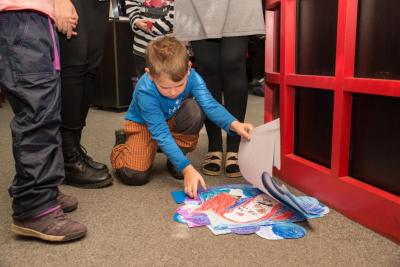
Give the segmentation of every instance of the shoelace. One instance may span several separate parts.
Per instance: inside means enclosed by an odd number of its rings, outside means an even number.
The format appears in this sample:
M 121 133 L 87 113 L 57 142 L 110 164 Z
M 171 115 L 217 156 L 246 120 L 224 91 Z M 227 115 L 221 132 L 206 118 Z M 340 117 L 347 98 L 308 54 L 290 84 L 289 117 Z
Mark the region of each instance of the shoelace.
M 81 145 L 80 146 L 80 156 L 83 161 L 87 162 L 89 159 L 88 153 L 85 147 Z
M 54 218 L 56 218 L 58 220 L 66 220 L 66 217 L 63 211 L 61 210 L 63 209 L 60 209 L 56 211 Z

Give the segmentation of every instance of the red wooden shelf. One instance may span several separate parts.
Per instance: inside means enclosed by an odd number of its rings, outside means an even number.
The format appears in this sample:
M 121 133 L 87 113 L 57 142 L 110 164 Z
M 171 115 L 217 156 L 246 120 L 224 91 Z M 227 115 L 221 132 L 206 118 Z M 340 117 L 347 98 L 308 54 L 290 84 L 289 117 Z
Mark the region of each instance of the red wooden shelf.
M 314 75 L 306 75 L 297 73 L 299 58 L 296 43 L 299 37 L 298 29 L 297 6 L 301 4 L 301 0 L 266 0 L 267 9 L 266 14 L 266 56 L 265 69 L 266 83 L 265 106 L 265 122 L 272 120 L 274 107 L 280 106 L 282 158 L 281 170 L 275 173 L 283 180 L 307 194 L 314 196 L 351 219 L 395 241 L 400 243 L 400 196 L 389 192 L 350 176 L 349 168 L 351 159 L 350 149 L 352 142 L 352 114 L 354 94 L 372 95 L 390 97 L 400 97 L 400 80 L 388 80 L 372 78 L 362 78 L 354 77 L 357 53 L 357 28 L 360 0 L 338 0 L 337 15 L 334 71 L 332 76 Z M 311 90 L 330 90 L 333 95 L 333 116 L 332 135 L 331 164 L 328 168 L 295 154 L 296 143 L 295 139 L 296 115 L 296 88 Z M 306 38 L 306 42 L 314 40 Z M 279 100 L 275 97 L 279 92 Z M 310 4 L 310 0 L 304 4 Z

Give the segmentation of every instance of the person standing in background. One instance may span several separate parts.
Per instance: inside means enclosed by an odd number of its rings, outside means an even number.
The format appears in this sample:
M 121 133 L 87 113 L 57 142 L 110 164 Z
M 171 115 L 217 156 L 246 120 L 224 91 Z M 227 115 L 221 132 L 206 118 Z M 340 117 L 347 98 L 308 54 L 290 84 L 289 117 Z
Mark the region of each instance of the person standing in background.
M 204 79 L 214 98 L 224 105 L 230 113 L 240 121 L 244 122 L 247 104 L 248 89 L 246 71 L 246 55 L 248 46 L 249 36 L 265 34 L 265 30 L 261 0 L 180 0 L 175 3 L 174 33 L 180 41 L 190 41 L 194 52 L 195 64 L 199 73 Z M 207 175 L 218 175 L 222 173 L 223 144 L 221 129 L 207 119 L 205 123 L 209 141 L 208 152 L 204 158 L 202 172 Z M 241 136 L 227 136 L 227 145 L 225 159 L 225 174 L 229 177 L 241 177 L 237 154 Z
M 85 225 L 67 218 L 64 213 L 72 211 L 78 207 L 78 202 L 76 198 L 62 194 L 58 187 L 64 178 L 64 170 L 59 129 L 61 123 L 60 110 L 60 66 L 57 39 L 53 24 L 70 38 L 74 33 L 78 17 L 74 9 L 60 9 L 56 15 L 54 8 L 58 4 L 57 0 L 30 1 L 26 0 L 1 0 L 0 5 L 0 86 L 7 94 L 8 100 L 15 115 L 10 125 L 12 134 L 13 151 L 16 173 L 12 184 L 9 189 L 9 193 L 12 198 L 13 222 L 10 229 L 17 235 L 28 236 L 52 242 L 62 242 L 80 238 L 84 236 L 87 230 Z
M 79 17 L 77 27 L 73 30 L 77 33 L 70 37 L 65 35 L 65 29 L 59 29 L 59 33 L 61 57 L 62 120 L 61 130 L 62 140 L 62 144 L 65 166 L 65 183 L 84 188 L 100 188 L 111 184 L 113 180 L 106 165 L 95 161 L 87 154 L 86 150 L 81 144 L 82 131 L 86 124 L 86 119 L 89 109 L 96 87 L 95 81 L 97 69 L 102 60 L 105 35 L 109 12 L 109 0 L 56 0 L 55 11 L 56 15 L 65 10 L 75 10 Z
M 138 78 L 145 73 L 145 50 L 149 42 L 159 37 L 172 33 L 174 14 L 174 0 L 126 0 L 125 2 L 126 10 L 134 35 L 133 51 L 136 74 Z

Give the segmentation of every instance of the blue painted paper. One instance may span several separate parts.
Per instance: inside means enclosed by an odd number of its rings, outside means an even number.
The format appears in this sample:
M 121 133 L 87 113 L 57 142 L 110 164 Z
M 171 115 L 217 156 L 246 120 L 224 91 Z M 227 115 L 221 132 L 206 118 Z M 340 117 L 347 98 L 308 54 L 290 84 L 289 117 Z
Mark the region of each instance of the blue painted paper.
M 272 225 L 272 230 L 274 234 L 281 237 L 285 239 L 296 239 L 304 237 L 306 234 L 306 230 L 302 227 L 296 224 L 292 223 L 278 223 L 274 225 Z
M 179 223 L 186 224 L 186 221 L 183 217 L 183 216 L 177 213 L 174 213 L 173 217 L 174 221 Z
M 184 203 L 184 202 L 186 198 L 186 193 L 185 195 L 184 191 L 180 190 L 181 191 L 177 191 L 171 192 L 171 194 L 176 204 L 179 204 Z

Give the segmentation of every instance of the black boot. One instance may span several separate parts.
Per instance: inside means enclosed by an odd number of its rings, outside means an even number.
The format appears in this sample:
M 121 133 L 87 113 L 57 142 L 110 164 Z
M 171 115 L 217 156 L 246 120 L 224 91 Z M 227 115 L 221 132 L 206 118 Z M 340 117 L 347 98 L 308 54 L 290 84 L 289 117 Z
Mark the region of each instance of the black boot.
M 123 144 L 126 142 L 126 135 L 123 129 L 117 129 L 119 130 L 115 130 L 115 143 L 114 147 L 118 145 Z
M 112 183 L 113 179 L 109 173 L 103 170 L 97 170 L 91 167 L 88 163 L 82 156 L 80 149 L 81 149 L 78 140 L 79 130 L 73 130 L 61 129 L 62 141 L 62 145 L 64 158 L 65 176 L 65 183 L 71 185 L 84 188 L 98 188 L 106 186 Z
M 184 176 L 182 172 L 178 172 L 175 168 L 172 163 L 169 159 L 167 159 L 167 163 L 166 165 L 168 173 L 174 178 L 178 180 L 183 180 L 184 178 Z M 185 148 L 180 148 L 184 155 L 188 155 L 187 154 L 189 151 Z
M 178 180 L 183 180 L 184 178 L 184 176 L 182 172 L 178 172 L 173 165 L 170 160 L 167 160 L 167 170 L 170 175 L 174 178 Z
M 78 132 L 78 139 L 79 149 L 81 156 L 87 163 L 90 167 L 96 170 L 108 172 L 108 168 L 105 164 L 95 161 L 94 161 L 92 157 L 88 155 L 87 150 L 81 145 L 80 141 L 81 141 L 82 130 L 81 128 Z

